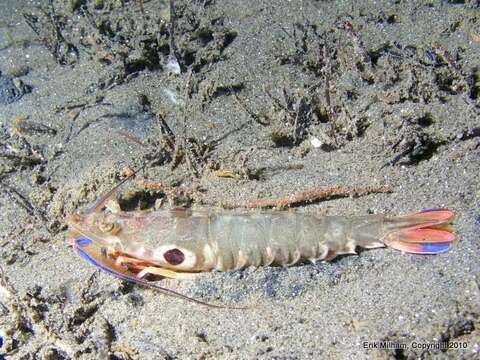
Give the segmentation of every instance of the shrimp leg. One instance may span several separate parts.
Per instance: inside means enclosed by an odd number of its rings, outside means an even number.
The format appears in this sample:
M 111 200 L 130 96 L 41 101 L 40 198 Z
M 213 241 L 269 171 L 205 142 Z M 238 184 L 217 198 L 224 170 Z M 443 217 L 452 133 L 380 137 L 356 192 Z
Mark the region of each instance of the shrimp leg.
M 135 258 L 125 255 L 119 255 L 116 259 L 115 264 L 126 267 L 130 269 L 136 268 L 138 272 L 136 275 L 136 277 L 141 279 L 146 277 L 148 274 L 162 276 L 160 277 L 175 279 L 192 279 L 196 278 L 200 274 L 196 273 L 183 273 L 155 266 L 151 263 L 143 260 L 139 260 Z
M 137 274 L 137 277 L 142 278 L 149 274 L 162 276 L 163 277 L 175 279 L 193 279 L 195 278 L 200 274 L 196 273 L 186 273 L 178 272 L 154 266 L 150 266 L 146 267 Z

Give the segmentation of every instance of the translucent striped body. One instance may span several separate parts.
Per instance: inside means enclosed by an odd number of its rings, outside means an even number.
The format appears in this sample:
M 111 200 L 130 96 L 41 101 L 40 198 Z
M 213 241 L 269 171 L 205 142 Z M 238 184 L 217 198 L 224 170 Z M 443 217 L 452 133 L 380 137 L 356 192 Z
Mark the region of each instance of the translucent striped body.
M 78 238 L 78 233 L 102 245 L 105 252 L 111 256 L 122 255 L 143 261 L 153 266 L 185 272 L 209 271 L 214 269 L 224 271 L 243 268 L 248 266 L 289 265 L 302 261 L 329 260 L 339 254 L 354 253 L 357 246 L 368 248 L 394 244 L 405 237 L 414 244 L 423 236 L 422 242 L 435 243 L 437 247 L 411 248 L 411 252 L 436 253 L 448 250 L 455 237 L 450 231 L 428 228 L 451 220 L 453 214 L 445 209 L 399 217 L 388 217 L 381 215 L 372 215 L 353 217 L 329 216 L 325 217 L 291 211 L 268 211 L 246 212 L 178 209 L 146 212 L 101 213 L 82 218 L 82 224 L 73 226 L 72 238 Z
M 213 250 L 214 256 L 214 268 L 221 271 L 244 268 L 248 266 L 291 265 L 301 261 L 311 261 L 325 259 L 336 254 L 353 253 L 360 240 L 358 228 L 368 223 L 368 231 L 373 232 L 367 237 L 371 240 L 377 239 L 381 231 L 381 221 L 375 221 L 373 217 L 353 219 L 338 217 L 319 217 L 293 212 L 262 212 L 246 214 L 232 214 L 208 215 L 208 221 L 204 223 L 204 238 Z

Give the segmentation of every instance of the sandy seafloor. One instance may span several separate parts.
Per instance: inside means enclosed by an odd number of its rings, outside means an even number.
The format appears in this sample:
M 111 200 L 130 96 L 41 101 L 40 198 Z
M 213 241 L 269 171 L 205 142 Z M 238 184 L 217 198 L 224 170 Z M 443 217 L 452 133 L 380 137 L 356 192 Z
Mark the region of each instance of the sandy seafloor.
M 165 51 L 159 60 L 162 65 L 144 67 L 117 86 L 101 88 L 102 79 L 114 77 L 116 64 L 105 63 L 111 54 L 78 45 L 80 25 L 69 39 L 81 49 L 74 64 L 60 65 L 26 23 L 21 13 L 31 11 L 34 1 L 0 1 L 0 70 L 4 76 L 19 79 L 32 90 L 14 103 L 0 105 L 1 140 L 0 263 L 4 272 L 0 301 L 1 354 L 12 359 L 349 359 L 478 358 L 480 347 L 480 234 L 479 180 L 480 152 L 480 9 L 477 1 L 203 1 L 190 2 L 191 29 L 180 19 L 175 32 L 182 72 L 176 75 L 167 73 Z M 298 191 L 336 185 L 360 186 L 389 185 L 392 193 L 331 200 L 295 207 L 295 211 L 343 215 L 414 212 L 426 208 L 451 208 L 457 215 L 454 225 L 459 241 L 450 252 L 435 256 L 406 255 L 392 249 L 365 250 L 357 256 L 344 256 L 332 262 L 221 273 L 207 273 L 192 281 L 163 280 L 162 285 L 207 302 L 255 307 L 248 311 L 211 309 L 160 294 L 153 290 L 127 284 L 90 267 L 68 247 L 65 217 L 90 205 L 117 182 L 124 166 L 137 166 L 161 144 L 161 134 L 154 114 L 161 114 L 179 140 L 185 118 L 186 137 L 212 146 L 207 160 L 197 161 L 197 178 L 185 161 L 148 166 L 138 177 L 166 184 L 201 189 L 207 198 L 219 200 L 242 200 L 283 197 Z M 168 18 L 166 2 L 145 1 L 146 16 Z M 123 9 L 116 2 L 110 13 L 127 12 L 134 21 L 142 18 L 138 2 L 126 2 Z M 417 349 L 414 344 L 429 344 L 447 340 L 464 349 Z M 396 350 L 364 347 L 381 340 L 407 346 Z M 292 139 L 292 121 L 305 105 L 307 110 L 302 116 L 298 138 Z M 141 192 L 133 181 L 124 188 L 151 199 L 161 194 Z M 84 102 L 94 106 L 59 111 L 55 109 Z M 232 171 L 235 177 L 220 177 L 215 169 Z M 82 20 L 78 10 L 63 24 Z M 105 96 L 102 104 L 94 104 L 95 94 Z M 33 207 L 27 212 L 19 194 Z M 190 96 L 184 97 L 187 81 L 190 85 Z M 188 66 L 195 67 L 188 81 Z M 150 107 L 139 102 L 148 97 Z M 178 10 L 186 6 L 178 0 Z

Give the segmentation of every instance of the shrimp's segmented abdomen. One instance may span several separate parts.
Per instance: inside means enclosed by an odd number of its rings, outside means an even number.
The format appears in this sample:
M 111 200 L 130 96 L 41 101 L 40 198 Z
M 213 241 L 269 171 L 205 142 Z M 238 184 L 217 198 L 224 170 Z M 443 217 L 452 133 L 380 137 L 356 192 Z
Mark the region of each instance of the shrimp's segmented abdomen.
M 209 237 L 208 242 L 215 257 L 215 269 L 224 271 L 243 268 L 248 266 L 289 265 L 294 264 L 302 260 L 328 260 L 339 254 L 353 253 L 357 245 L 368 247 L 377 247 L 383 245 L 378 240 L 381 235 L 381 222 L 382 218 L 373 216 L 352 218 L 344 217 L 317 217 L 313 215 L 287 211 L 279 212 L 274 211 L 243 214 L 232 214 L 210 215 Z

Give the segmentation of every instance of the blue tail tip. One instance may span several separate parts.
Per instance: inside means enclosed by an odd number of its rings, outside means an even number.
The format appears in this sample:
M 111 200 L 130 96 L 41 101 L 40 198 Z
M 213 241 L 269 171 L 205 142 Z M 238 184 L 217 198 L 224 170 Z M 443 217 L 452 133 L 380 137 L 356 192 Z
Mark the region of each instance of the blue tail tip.
M 438 254 L 443 253 L 449 251 L 452 247 L 452 245 L 448 243 L 437 243 L 439 244 L 434 243 L 431 243 L 427 244 L 422 244 L 420 245 L 421 253 L 426 254 Z
M 440 211 L 445 210 L 447 209 L 439 207 L 437 208 L 427 208 L 420 210 L 420 213 L 424 213 L 429 212 Z

